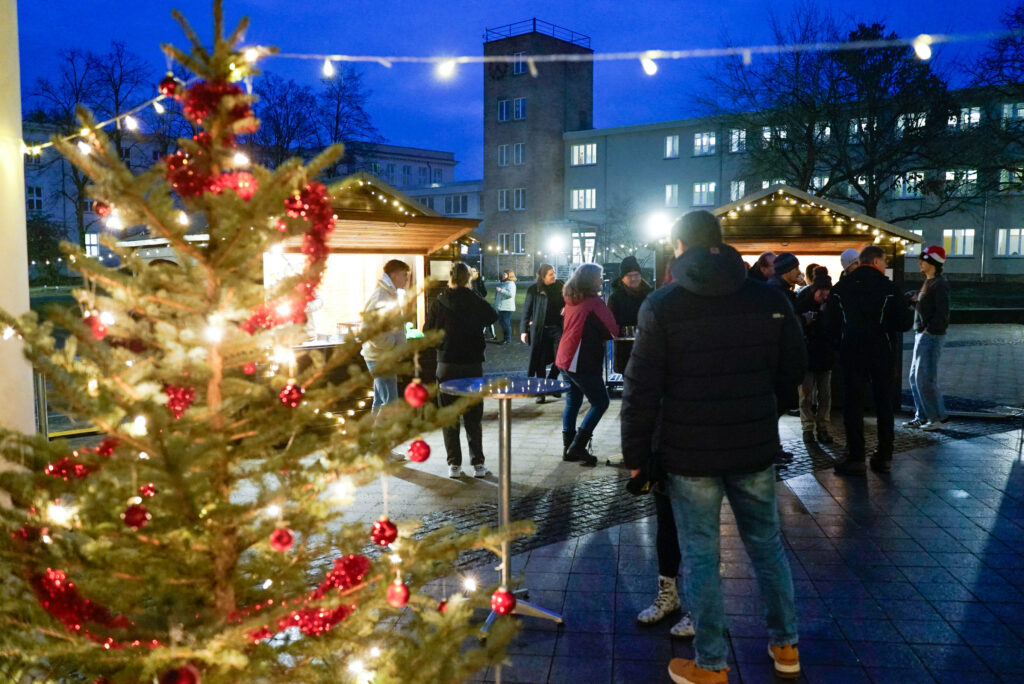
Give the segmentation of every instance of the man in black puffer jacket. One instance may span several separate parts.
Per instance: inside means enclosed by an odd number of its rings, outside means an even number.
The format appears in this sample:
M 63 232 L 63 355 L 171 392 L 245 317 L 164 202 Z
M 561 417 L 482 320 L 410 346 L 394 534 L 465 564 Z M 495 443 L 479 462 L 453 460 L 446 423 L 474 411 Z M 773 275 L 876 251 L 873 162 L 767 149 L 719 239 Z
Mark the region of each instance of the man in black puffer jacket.
M 719 566 L 719 529 L 722 497 L 728 497 L 763 591 L 770 638 L 770 652 L 777 672 L 790 677 L 799 673 L 797 622 L 791 574 L 780 537 L 773 462 L 778 443 L 776 387 L 798 385 L 808 365 L 800 323 L 783 293 L 749 278 L 739 252 L 722 243 L 720 224 L 710 212 L 690 212 L 673 226 L 672 237 L 677 257 L 671 268 L 674 282 L 651 293 L 641 307 L 636 343 L 626 371 L 621 416 L 622 448 L 626 465 L 638 475 L 656 465 L 667 474 L 667 486 L 684 556 L 686 593 L 696 622 L 695 661 L 674 658 L 669 667 L 674 682 L 715 677 L 709 671 L 724 670 L 728 648 Z

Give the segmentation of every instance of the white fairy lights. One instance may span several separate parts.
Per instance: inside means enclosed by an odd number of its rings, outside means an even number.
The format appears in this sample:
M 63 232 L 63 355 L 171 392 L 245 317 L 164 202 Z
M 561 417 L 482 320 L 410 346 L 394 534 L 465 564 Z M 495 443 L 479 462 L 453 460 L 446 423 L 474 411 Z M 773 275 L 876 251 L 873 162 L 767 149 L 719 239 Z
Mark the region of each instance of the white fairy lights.
M 336 74 L 336 70 L 332 61 L 328 58 L 329 59 L 325 59 L 322 68 L 322 73 L 323 77 L 328 79 L 333 78 Z

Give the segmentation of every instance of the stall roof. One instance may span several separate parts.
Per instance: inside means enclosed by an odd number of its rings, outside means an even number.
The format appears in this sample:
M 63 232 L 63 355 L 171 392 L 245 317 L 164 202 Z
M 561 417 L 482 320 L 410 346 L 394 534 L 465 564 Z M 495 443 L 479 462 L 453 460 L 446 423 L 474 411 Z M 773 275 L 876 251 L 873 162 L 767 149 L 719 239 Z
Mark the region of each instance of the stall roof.
M 867 244 L 873 243 L 892 248 L 898 253 L 902 253 L 908 243 L 923 243 L 922 237 L 910 231 L 860 213 L 838 204 L 785 185 L 773 185 L 712 211 L 721 221 L 725 241 L 739 251 L 748 254 L 777 250 L 781 245 L 790 251 L 808 254 L 833 254 L 848 248 L 860 249 Z

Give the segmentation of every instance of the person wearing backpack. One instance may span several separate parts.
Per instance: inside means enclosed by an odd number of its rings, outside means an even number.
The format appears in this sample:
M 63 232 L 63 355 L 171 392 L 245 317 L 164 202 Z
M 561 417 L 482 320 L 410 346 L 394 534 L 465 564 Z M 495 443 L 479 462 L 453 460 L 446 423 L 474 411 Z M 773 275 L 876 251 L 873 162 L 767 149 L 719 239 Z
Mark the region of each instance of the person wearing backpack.
M 910 329 L 913 322 L 913 310 L 908 307 L 900 289 L 885 274 L 887 263 L 884 249 L 870 244 L 862 250 L 858 258 L 859 266 L 835 285 L 824 311 L 826 330 L 839 348 L 839 360 L 845 381 L 843 414 L 848 452 L 846 459 L 834 466 L 835 473 L 842 475 L 863 475 L 866 471 L 864 424 L 864 401 L 868 383 L 872 387 L 877 419 L 877 449 L 869 462 L 873 471 L 885 473 L 891 470 L 894 442 L 894 400 L 896 355 L 902 353 L 902 333 Z

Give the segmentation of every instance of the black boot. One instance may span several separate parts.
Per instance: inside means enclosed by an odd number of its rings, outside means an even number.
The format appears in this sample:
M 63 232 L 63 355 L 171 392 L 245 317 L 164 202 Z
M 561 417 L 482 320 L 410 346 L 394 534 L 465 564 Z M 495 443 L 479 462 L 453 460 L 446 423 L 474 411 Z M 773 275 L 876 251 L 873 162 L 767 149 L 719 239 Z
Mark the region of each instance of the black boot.
M 578 461 L 581 465 L 589 467 L 597 466 L 597 458 L 587 451 L 587 445 L 590 440 L 592 432 L 580 428 L 569 447 L 565 460 L 572 461 Z
M 575 430 L 568 431 L 564 430 L 562 431 L 563 438 L 563 455 L 562 457 L 563 461 L 570 461 L 567 455 L 570 446 L 575 438 L 576 432 Z

